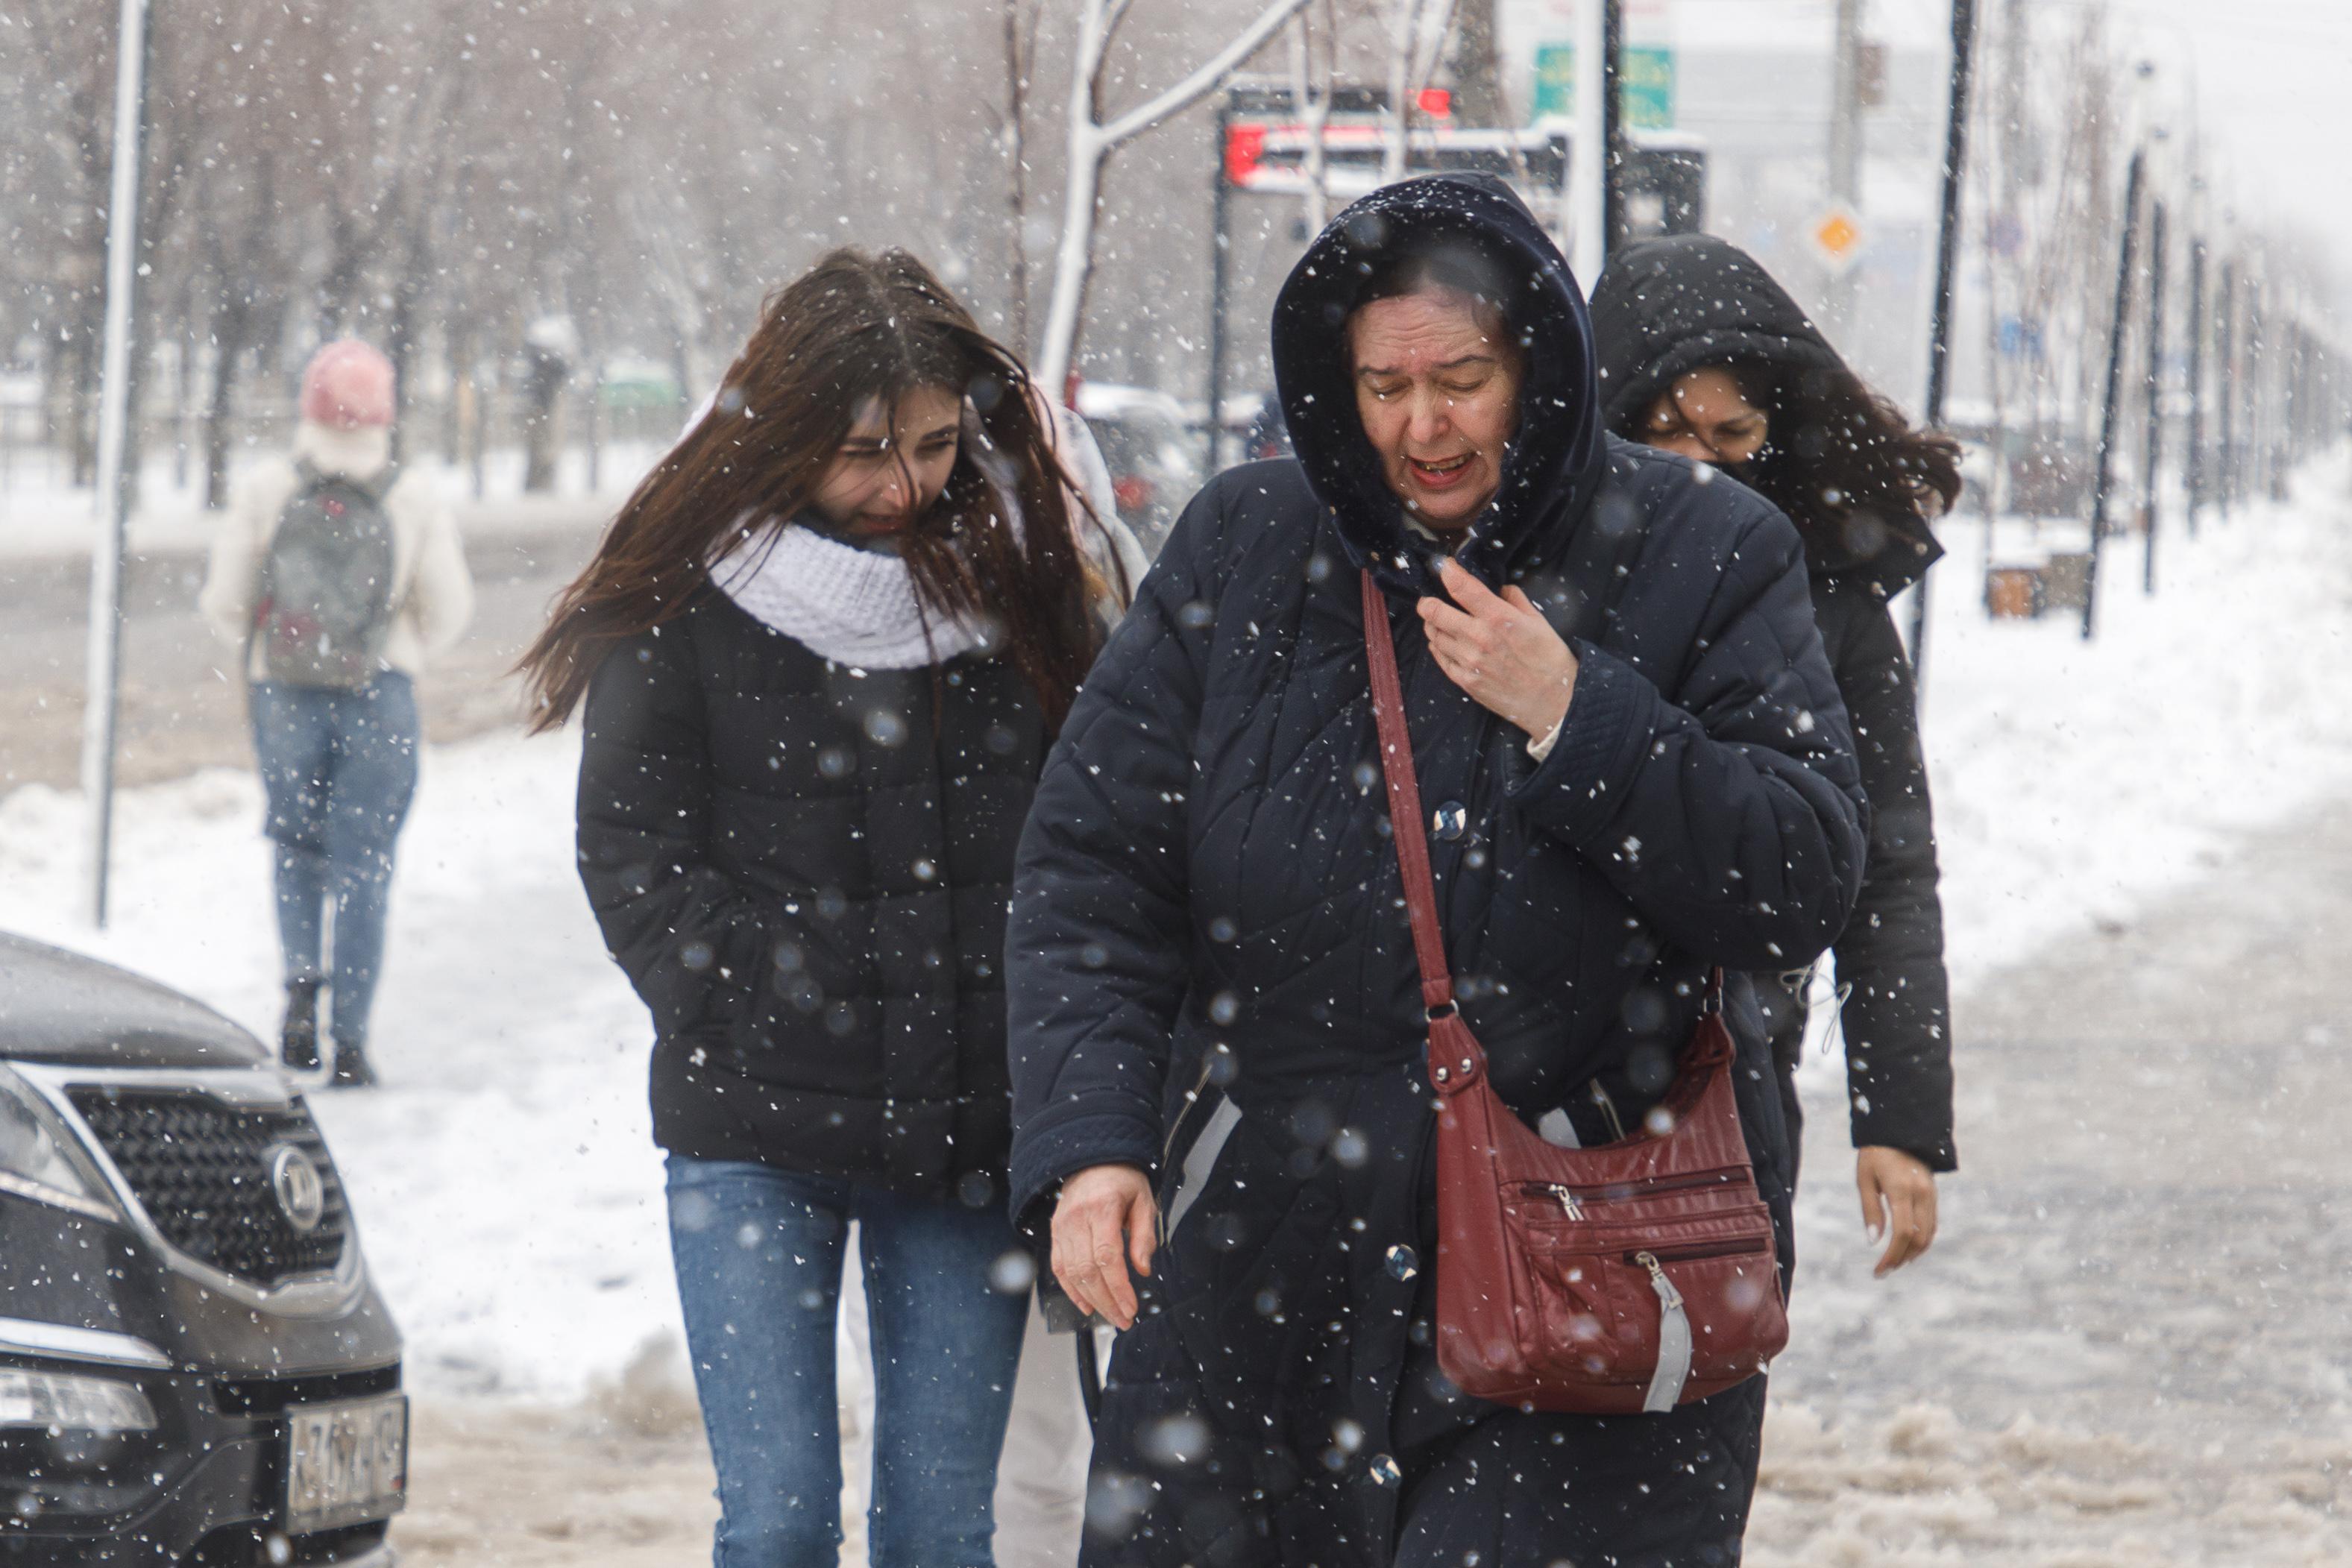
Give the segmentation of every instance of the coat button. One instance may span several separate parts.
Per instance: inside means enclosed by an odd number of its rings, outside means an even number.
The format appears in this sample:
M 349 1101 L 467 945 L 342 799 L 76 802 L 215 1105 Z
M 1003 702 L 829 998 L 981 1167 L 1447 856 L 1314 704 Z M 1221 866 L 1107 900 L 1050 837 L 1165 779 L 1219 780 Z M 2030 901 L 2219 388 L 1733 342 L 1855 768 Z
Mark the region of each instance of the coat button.
M 1466 808 L 1459 801 L 1450 800 L 1439 804 L 1433 815 L 1433 833 L 1439 840 L 1449 842 L 1460 840 L 1466 831 L 1467 820 Z

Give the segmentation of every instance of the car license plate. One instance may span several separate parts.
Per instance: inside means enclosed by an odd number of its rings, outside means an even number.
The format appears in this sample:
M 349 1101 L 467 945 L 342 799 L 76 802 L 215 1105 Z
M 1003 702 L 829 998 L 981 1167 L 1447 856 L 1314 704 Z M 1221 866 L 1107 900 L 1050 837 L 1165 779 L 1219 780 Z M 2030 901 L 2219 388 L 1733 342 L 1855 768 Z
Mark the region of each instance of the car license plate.
M 289 1534 L 299 1534 L 389 1517 L 405 1506 L 408 1403 L 405 1395 L 396 1394 L 358 1400 L 292 1406 L 287 1412 L 285 1529 Z

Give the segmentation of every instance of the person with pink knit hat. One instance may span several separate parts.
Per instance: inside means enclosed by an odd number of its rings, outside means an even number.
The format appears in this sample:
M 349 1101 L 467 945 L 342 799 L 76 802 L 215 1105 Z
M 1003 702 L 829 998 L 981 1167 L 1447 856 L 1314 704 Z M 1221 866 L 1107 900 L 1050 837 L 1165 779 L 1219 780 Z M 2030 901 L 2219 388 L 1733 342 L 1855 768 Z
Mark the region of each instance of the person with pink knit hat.
M 367 1023 L 381 967 L 394 849 L 415 788 L 419 731 L 413 682 L 431 658 L 457 641 L 472 613 L 472 585 L 453 517 L 429 479 L 394 463 L 391 438 L 398 392 L 394 366 L 377 349 L 353 339 L 320 348 L 302 374 L 297 427 L 288 458 L 261 465 L 240 484 L 214 547 L 200 608 L 223 639 L 240 647 L 275 857 L 276 897 L 288 996 L 280 1048 L 287 1065 L 297 1071 L 319 1071 L 322 1019 L 332 1047 L 332 1084 L 353 1087 L 375 1081 L 367 1055 Z

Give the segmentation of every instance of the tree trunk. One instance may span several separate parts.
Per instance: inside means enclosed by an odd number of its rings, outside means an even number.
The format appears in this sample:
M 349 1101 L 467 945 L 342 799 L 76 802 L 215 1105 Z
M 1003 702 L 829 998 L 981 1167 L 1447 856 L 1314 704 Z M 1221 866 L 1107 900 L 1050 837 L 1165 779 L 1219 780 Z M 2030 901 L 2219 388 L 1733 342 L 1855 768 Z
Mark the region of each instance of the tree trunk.
M 526 419 L 525 437 L 526 465 L 522 488 L 527 493 L 545 493 L 555 488 L 560 431 L 559 423 L 561 398 L 570 367 L 562 355 L 536 346 L 527 350 L 528 365 L 525 386 Z
M 1021 0 L 1003 0 L 1003 41 L 1007 85 L 1007 102 L 1003 145 L 1007 184 L 1008 292 L 1005 337 L 1010 342 L 1025 347 L 1028 341 L 1029 318 L 1027 238 L 1028 193 L 1025 124 L 1028 91 L 1028 64 L 1020 30 Z
M 1455 123 L 1467 127 L 1501 127 L 1511 123 L 1511 114 L 1503 94 L 1496 39 L 1496 0 L 1456 0 L 1456 44 L 1454 57 L 1454 80 L 1453 111 Z
M 205 467 L 205 507 L 209 510 L 222 510 L 228 502 L 231 418 L 237 363 L 243 354 L 250 330 L 251 308 L 225 288 L 212 325 L 215 353 L 205 412 L 203 442 Z

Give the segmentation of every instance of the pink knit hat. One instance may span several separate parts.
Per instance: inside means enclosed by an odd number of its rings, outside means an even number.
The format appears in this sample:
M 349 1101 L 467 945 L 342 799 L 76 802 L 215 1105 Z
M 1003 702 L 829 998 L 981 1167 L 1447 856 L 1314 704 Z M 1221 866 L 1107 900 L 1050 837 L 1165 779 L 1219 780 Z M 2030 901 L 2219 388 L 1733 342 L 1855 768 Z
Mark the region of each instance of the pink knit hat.
M 394 419 L 395 378 L 393 365 L 380 351 L 362 340 L 346 339 L 329 343 L 319 350 L 303 372 L 299 415 L 307 422 L 340 430 L 388 426 Z

